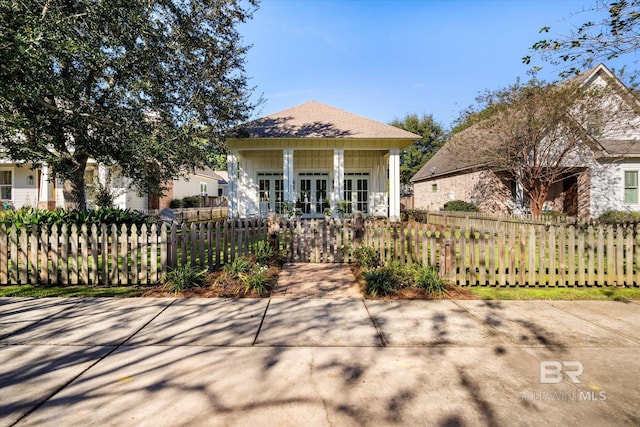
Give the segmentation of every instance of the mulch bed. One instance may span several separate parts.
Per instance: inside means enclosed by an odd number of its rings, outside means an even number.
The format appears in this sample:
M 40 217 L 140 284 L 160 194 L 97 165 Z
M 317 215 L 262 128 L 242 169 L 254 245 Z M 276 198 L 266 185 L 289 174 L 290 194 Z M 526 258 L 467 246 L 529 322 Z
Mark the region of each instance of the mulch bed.
M 162 285 L 151 288 L 142 295 L 144 297 L 168 297 L 191 298 L 262 298 L 269 297 L 269 294 L 261 294 L 254 290 L 245 292 L 245 286 L 239 281 L 230 280 L 226 274 L 222 271 L 216 271 L 209 274 L 207 280 L 203 286 L 186 290 L 182 292 L 170 292 Z M 274 286 L 281 268 L 276 267 L 271 267 L 267 270 L 267 274 Z
M 434 297 L 426 294 L 423 290 L 416 288 L 405 288 L 399 289 L 395 294 L 375 297 L 369 295 L 364 295 L 365 299 L 380 300 L 450 300 L 454 299 L 459 300 L 464 300 L 481 299 L 469 291 L 468 289 L 455 285 L 445 284 L 445 294 L 439 297 Z M 362 294 L 365 284 L 365 279 L 361 267 L 357 264 L 350 264 L 350 268 L 355 277 Z
M 182 292 L 173 292 L 167 291 L 166 286 L 160 285 L 149 289 L 141 296 L 146 297 L 197 298 L 262 298 L 269 297 L 269 294 L 261 294 L 253 290 L 245 292 L 245 286 L 238 281 L 231 280 L 221 271 L 211 272 L 204 286 L 186 290 Z M 391 295 L 376 297 L 365 295 L 366 299 L 383 300 L 429 300 L 450 299 L 467 300 L 480 298 L 468 290 L 458 286 L 446 285 L 445 295 L 438 297 L 431 297 L 422 290 L 417 288 L 404 288 Z M 350 268 L 356 278 L 361 291 L 364 287 L 364 278 L 359 264 L 350 264 Z M 281 268 L 273 266 L 268 269 L 267 273 L 275 287 Z

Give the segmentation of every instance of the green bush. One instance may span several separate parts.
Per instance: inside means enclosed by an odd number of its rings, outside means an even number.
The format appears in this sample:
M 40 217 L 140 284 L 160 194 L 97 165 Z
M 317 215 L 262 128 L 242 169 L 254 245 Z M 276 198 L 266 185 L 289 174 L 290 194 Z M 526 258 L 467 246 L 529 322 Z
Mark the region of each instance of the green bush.
M 389 270 L 383 266 L 378 268 L 369 270 L 364 272 L 365 278 L 365 293 L 374 297 L 388 295 L 395 292 L 396 288 L 393 282 L 393 278 Z
M 599 222 L 605 224 L 609 224 L 634 223 L 640 222 L 640 212 L 630 211 L 619 211 L 609 210 L 602 213 L 598 218 Z
M 354 250 L 354 257 L 356 261 L 362 268 L 366 270 L 378 267 L 381 265 L 379 253 L 373 247 L 369 246 L 360 246 Z
M 39 227 L 46 226 L 49 228 L 53 225 L 61 226 L 63 224 L 70 226 L 74 224 L 78 226 L 85 224 L 89 226 L 93 224 L 99 225 L 102 224 L 129 225 L 134 224 L 139 225 L 153 223 L 153 219 L 143 214 L 117 208 L 103 208 L 95 210 L 70 210 L 58 209 L 53 211 L 30 208 L 24 208 L 14 211 L 0 211 L 0 225 L 4 225 L 10 227 L 14 225 L 18 228 L 35 226 Z
M 196 287 L 200 287 L 204 282 L 207 274 L 207 270 L 201 270 L 189 263 L 181 267 L 178 267 L 167 273 L 166 277 L 164 281 L 168 291 L 173 292 L 177 292 Z
M 454 200 L 448 202 L 444 204 L 444 210 L 447 211 L 470 212 L 480 212 L 479 208 L 475 204 L 460 200 Z
M 183 203 L 182 200 L 178 199 L 171 199 L 169 207 L 172 209 L 178 209 L 183 207 Z
M 421 265 L 414 268 L 414 286 L 421 289 L 424 289 L 427 294 L 435 296 L 441 296 L 444 291 L 444 283 L 438 278 L 437 271 L 429 265 Z
M 253 263 L 252 265 L 251 261 L 244 257 L 239 257 L 229 264 L 224 265 L 223 270 L 226 273 L 233 279 L 238 279 L 242 276 L 240 275 L 250 272 L 252 268 Z
M 263 265 L 267 265 L 274 255 L 273 249 L 267 241 L 259 241 L 256 245 L 255 251 L 254 252 L 254 256 L 256 263 Z
M 261 266 L 257 265 L 248 272 L 240 273 L 239 277 L 241 281 L 245 286 L 244 293 L 254 290 L 261 294 L 265 294 L 271 291 L 272 285 L 267 273 L 268 268 L 265 266 Z
M 199 196 L 187 196 L 182 199 L 182 207 L 187 208 L 195 208 L 200 207 L 201 204 L 201 200 Z

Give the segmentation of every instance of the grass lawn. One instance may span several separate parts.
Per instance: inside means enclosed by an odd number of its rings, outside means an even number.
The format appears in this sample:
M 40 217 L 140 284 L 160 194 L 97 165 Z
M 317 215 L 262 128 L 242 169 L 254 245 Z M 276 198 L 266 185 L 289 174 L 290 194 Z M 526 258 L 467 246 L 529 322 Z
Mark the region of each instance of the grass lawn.
M 613 301 L 640 300 L 640 289 L 636 288 L 616 288 L 612 287 L 602 288 L 492 288 L 464 287 L 475 295 L 486 300 L 609 300 Z
M 0 286 L 0 297 L 136 297 L 142 295 L 146 289 L 142 287 L 127 286 L 117 287 L 98 287 L 76 286 L 47 286 L 25 285 L 12 285 L 10 286 Z

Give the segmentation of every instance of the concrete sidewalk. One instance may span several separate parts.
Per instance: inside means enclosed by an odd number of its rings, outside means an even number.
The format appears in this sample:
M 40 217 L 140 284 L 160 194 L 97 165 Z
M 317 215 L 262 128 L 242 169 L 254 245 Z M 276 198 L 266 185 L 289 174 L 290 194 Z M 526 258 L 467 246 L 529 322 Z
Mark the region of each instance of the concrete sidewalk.
M 462 426 L 493 425 L 640 425 L 637 403 L 640 399 L 640 304 L 616 302 L 431 301 L 373 301 L 358 299 L 138 299 L 0 299 L 0 426 L 25 425 L 66 426 L 70 425 L 227 426 L 315 425 L 320 426 L 407 425 Z M 558 383 L 541 383 L 540 366 L 542 361 L 556 363 L 569 373 L 583 366 L 575 384 L 567 375 Z

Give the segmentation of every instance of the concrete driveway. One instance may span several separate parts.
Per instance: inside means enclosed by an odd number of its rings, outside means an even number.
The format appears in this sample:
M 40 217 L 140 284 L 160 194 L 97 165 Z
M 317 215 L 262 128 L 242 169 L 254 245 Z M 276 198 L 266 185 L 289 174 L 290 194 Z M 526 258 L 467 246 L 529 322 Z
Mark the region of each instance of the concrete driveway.
M 616 302 L 418 301 L 385 302 L 356 299 L 0 299 L 0 426 L 126 426 L 303 426 L 431 425 L 435 426 L 520 425 L 640 425 L 640 327 L 640 304 Z

